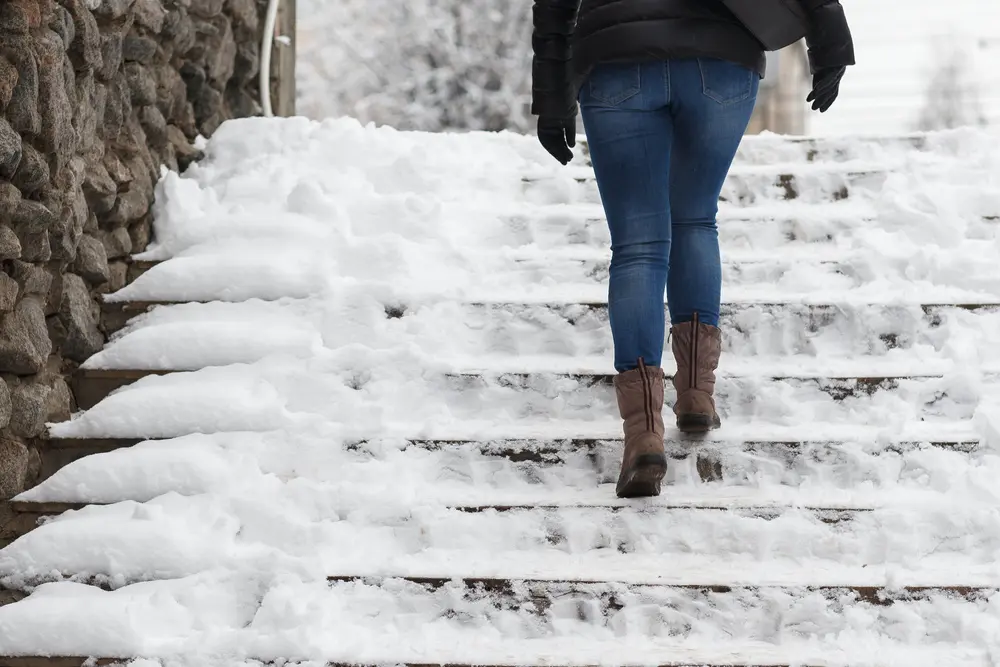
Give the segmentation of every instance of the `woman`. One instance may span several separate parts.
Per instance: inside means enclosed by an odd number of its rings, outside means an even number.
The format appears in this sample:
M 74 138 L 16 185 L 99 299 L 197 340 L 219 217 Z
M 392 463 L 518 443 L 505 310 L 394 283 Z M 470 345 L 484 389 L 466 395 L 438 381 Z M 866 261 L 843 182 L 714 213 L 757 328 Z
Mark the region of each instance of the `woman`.
M 666 468 L 663 419 L 664 375 L 660 366 L 665 330 L 663 296 L 666 288 L 676 369 L 674 377 L 676 426 L 684 433 L 702 433 L 721 425 L 712 393 L 722 344 L 719 326 L 721 267 L 716 221 L 718 197 L 753 110 L 765 59 L 762 45 L 720 0 L 581 0 L 534 0 L 533 113 L 538 116 L 538 140 L 560 163 L 569 163 L 575 141 L 578 100 L 612 240 L 609 309 L 617 374 L 614 382 L 626 443 L 617 488 L 618 497 L 657 496 Z M 807 99 L 815 110 L 826 111 L 838 96 L 840 79 L 855 59 L 851 34 L 839 0 L 800 0 L 810 18 L 807 40 L 814 87 Z

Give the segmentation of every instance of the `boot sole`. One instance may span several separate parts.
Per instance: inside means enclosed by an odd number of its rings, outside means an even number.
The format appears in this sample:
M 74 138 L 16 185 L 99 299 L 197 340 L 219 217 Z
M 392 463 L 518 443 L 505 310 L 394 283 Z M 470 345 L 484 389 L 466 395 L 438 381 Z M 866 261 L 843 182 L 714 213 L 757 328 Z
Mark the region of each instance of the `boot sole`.
M 721 421 L 718 415 L 711 416 L 702 414 L 682 414 L 677 417 L 676 423 L 677 427 L 682 433 L 691 434 L 695 434 L 704 433 L 721 427 Z
M 628 471 L 623 470 L 616 488 L 617 497 L 622 498 L 655 497 L 660 494 L 662 480 L 666 474 L 667 466 L 666 455 L 648 454 L 637 458 Z

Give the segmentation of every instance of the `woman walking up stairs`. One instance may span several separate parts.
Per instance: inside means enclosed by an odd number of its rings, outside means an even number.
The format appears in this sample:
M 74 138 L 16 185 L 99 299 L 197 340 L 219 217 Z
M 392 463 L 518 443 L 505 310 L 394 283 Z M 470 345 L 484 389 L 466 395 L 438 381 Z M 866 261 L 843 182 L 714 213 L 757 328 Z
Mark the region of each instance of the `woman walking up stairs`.
M 664 374 L 661 363 L 665 332 L 663 297 L 666 289 L 671 325 L 671 347 L 676 364 L 674 410 L 677 428 L 684 433 L 703 433 L 722 425 L 714 399 L 715 375 L 723 345 L 719 326 L 722 273 L 716 217 L 720 193 L 754 108 L 760 78 L 764 75 L 764 46 L 721 0 L 582 0 L 536 0 L 534 14 L 533 113 L 538 114 L 538 140 L 563 165 L 573 157 L 578 100 L 601 197 L 610 229 L 612 252 L 608 301 L 617 376 L 614 382 L 625 435 L 625 451 L 616 490 L 619 497 L 657 496 L 666 470 L 662 414 Z M 803 0 L 814 88 L 808 99 L 816 110 L 826 111 L 837 97 L 845 67 L 854 64 L 853 43 L 839 0 Z

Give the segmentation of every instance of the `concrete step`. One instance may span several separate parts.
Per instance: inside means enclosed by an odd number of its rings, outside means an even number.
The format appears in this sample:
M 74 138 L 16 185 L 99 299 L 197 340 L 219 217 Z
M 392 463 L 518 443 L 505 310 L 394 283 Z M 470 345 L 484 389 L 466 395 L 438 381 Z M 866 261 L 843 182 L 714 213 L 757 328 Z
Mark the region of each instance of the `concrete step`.
M 901 382 L 925 380 L 942 376 L 933 372 L 921 372 L 910 375 L 878 375 L 867 377 L 848 376 L 804 377 L 800 375 L 775 375 L 760 379 L 775 382 L 794 382 L 806 388 L 817 390 L 839 400 L 873 395 L 879 391 L 891 391 L 897 389 Z M 95 406 L 114 392 L 145 378 L 180 373 L 197 372 L 186 369 L 89 369 L 83 368 L 74 373 L 72 384 L 79 408 L 86 410 Z M 519 389 L 530 387 L 541 374 L 549 381 L 570 380 L 583 387 L 612 386 L 615 374 L 511 372 L 504 371 L 484 372 L 470 370 L 444 376 L 464 383 L 469 387 L 491 382 L 503 387 Z M 668 383 L 673 376 L 666 372 L 665 377 Z M 664 398 L 668 403 L 673 399 L 667 394 Z
M 747 206 L 767 201 L 806 201 L 810 203 L 826 203 L 848 200 L 855 190 L 876 189 L 881 187 L 890 172 L 882 169 L 836 169 L 832 167 L 828 170 L 812 169 L 796 173 L 786 173 L 755 169 L 744 172 L 734 169 L 725 182 L 719 202 Z M 526 176 L 522 179 L 525 196 L 529 201 L 548 204 L 581 202 L 596 203 L 601 201 L 595 177 L 589 168 L 573 168 L 564 173 Z

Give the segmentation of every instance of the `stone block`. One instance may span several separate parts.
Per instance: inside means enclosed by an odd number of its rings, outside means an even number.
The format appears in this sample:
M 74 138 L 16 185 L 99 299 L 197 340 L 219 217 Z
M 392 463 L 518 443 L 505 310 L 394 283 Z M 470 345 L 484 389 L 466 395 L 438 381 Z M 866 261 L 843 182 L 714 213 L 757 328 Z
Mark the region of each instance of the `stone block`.
M 203 18 L 212 18 L 221 14 L 225 4 L 225 0 L 192 0 L 190 7 L 190 12 L 194 15 Z
M 184 57 L 191 48 L 195 46 L 197 38 L 193 20 L 184 7 L 180 6 L 171 9 L 167 14 L 161 34 L 162 40 L 170 43 L 174 55 Z
M 161 112 L 168 122 L 172 122 L 183 117 L 187 100 L 187 90 L 186 85 L 179 72 L 170 64 L 155 66 L 154 71 L 157 87 L 157 105 Z
M 9 221 L 11 220 L 21 200 L 21 194 L 17 187 L 6 181 L 0 180 L 0 222 Z
M 104 154 L 103 165 L 112 179 L 116 184 L 118 190 L 123 190 L 127 184 L 131 183 L 133 178 L 131 173 L 128 168 L 118 155 L 111 151 Z
M 20 242 L 16 234 L 11 228 L 6 225 L 0 225 L 0 261 L 10 259 L 16 259 L 21 257 L 21 247 Z
M 233 20 L 235 25 L 246 29 L 249 33 L 256 34 L 258 30 L 260 19 L 255 0 L 226 0 L 224 10 Z
M 0 430 L 5 429 L 10 422 L 12 411 L 12 402 L 10 389 L 4 379 L 0 377 Z
M 198 160 L 202 157 L 202 152 L 190 143 L 183 131 L 174 125 L 170 125 L 167 129 L 168 138 L 175 151 L 176 158 L 182 170 L 186 168 L 191 163 Z
M 12 222 L 16 227 L 19 233 L 33 234 L 42 232 L 53 226 L 56 221 L 56 214 L 41 202 L 23 199 L 18 204 L 12 217 Z
M 23 153 L 23 148 L 21 136 L 13 129 L 8 121 L 4 118 L 0 116 L 0 177 L 9 178 L 15 173 L 21 161 Z
M 254 97 L 246 90 L 245 86 L 235 85 L 232 79 L 226 89 L 225 98 L 225 102 L 231 116 L 237 118 L 250 117 L 260 115 L 261 111 L 261 107 Z
M 126 15 L 134 6 L 136 0 L 102 0 L 94 10 L 95 15 L 101 19 L 105 20 L 110 19 L 118 19 Z
M 242 87 L 251 83 L 259 74 L 259 46 L 256 39 L 238 39 L 233 72 L 230 82 Z
M 35 296 L 26 296 L 17 305 L 13 311 L 4 317 L 0 326 L 0 372 L 10 373 L 18 375 L 28 375 L 38 373 L 43 369 L 48 358 L 52 351 L 52 345 L 48 333 L 42 300 Z
M 131 239 L 126 229 L 119 228 L 112 231 L 106 231 L 102 230 L 97 233 L 97 238 L 99 238 L 103 244 L 109 260 L 123 258 L 129 256 L 132 251 Z
M 128 269 L 128 263 L 124 260 L 109 262 L 109 279 L 107 287 L 110 292 L 115 292 L 125 287 L 127 283 Z
M 69 50 L 69 55 L 72 63 L 78 71 L 91 71 L 101 66 L 102 58 L 100 34 L 97 22 L 93 14 L 84 4 L 83 0 L 64 0 L 73 19 L 75 30 L 74 38 Z
M 150 64 L 153 60 L 157 51 L 157 42 L 149 37 L 133 34 L 126 36 L 123 45 L 123 57 L 126 62 L 136 62 L 144 64 Z
M 10 101 L 19 78 L 18 70 L 5 55 L 0 55 L 0 111 L 8 105 Z
M 88 205 L 96 214 L 101 215 L 108 213 L 113 208 L 117 198 L 118 186 L 109 174 L 103 162 L 91 162 L 87 166 L 83 186 L 83 190 Z
M 38 109 L 41 121 L 40 148 L 50 155 L 58 157 L 67 156 L 76 150 L 76 136 L 72 121 L 73 109 L 67 89 L 67 76 L 73 77 L 72 68 L 64 67 L 65 55 L 61 40 L 55 32 L 49 30 L 35 39 L 35 51 L 39 67 L 39 86 Z M 70 91 L 75 91 L 75 82 L 71 82 Z
M 92 285 L 100 285 L 108 282 L 110 275 L 106 250 L 102 242 L 90 235 L 85 235 L 81 237 L 75 262 L 72 270 Z
M 205 45 L 207 49 L 206 66 L 208 77 L 220 87 L 224 86 L 232 76 L 234 71 L 237 48 L 231 24 L 227 18 L 221 16 L 212 21 L 216 29 L 216 34 L 205 38 Z
M 38 111 L 39 79 L 38 67 L 30 38 L 19 36 L 15 38 L 8 36 L 0 40 L 0 49 L 17 69 L 18 78 L 5 112 L 7 119 L 14 130 L 22 134 L 37 134 L 41 128 L 41 118 Z
M 128 62 L 125 66 L 125 73 L 130 93 L 130 97 L 133 107 L 141 107 L 157 103 L 157 89 L 155 80 L 148 68 L 137 62 Z
M 53 321 L 58 321 L 58 317 L 51 317 L 58 314 L 62 302 L 64 275 L 57 266 L 56 270 L 48 270 L 51 279 L 48 293 L 45 297 L 45 314 L 50 324 Z M 50 337 L 55 348 L 55 338 Z
M 104 338 L 98 327 L 100 310 L 90 293 L 82 277 L 74 274 L 65 274 L 63 284 L 62 302 L 59 311 L 59 318 L 65 330 L 65 339 L 62 344 L 62 352 L 64 356 L 81 363 L 100 350 L 104 344 Z
M 104 110 L 107 100 L 107 91 L 104 85 L 98 83 L 92 73 L 86 72 L 77 77 L 75 87 L 76 110 L 74 114 L 73 123 L 76 132 L 79 152 L 84 155 L 88 156 L 88 162 L 99 161 L 104 148 L 98 133 L 99 120 L 104 117 Z
M 0 442 L 0 500 L 7 500 L 16 496 L 24 490 L 27 483 L 29 471 L 29 451 L 23 443 L 8 437 L 1 437 Z
M 22 148 L 22 156 L 19 166 L 11 178 L 11 182 L 24 194 L 31 194 L 49 185 L 50 179 L 49 165 L 42 154 L 30 144 L 25 143 Z
M 57 376 L 52 379 L 51 391 L 48 397 L 45 408 L 46 412 L 45 423 L 58 423 L 70 420 L 72 411 L 72 392 L 66 380 L 62 376 Z
M 116 31 L 110 33 L 100 32 L 100 43 L 101 63 L 97 71 L 99 78 L 104 81 L 109 81 L 118 74 L 123 63 L 124 34 L 120 31 Z
M 15 260 L 10 262 L 10 275 L 17 281 L 22 294 L 39 296 L 44 298 L 49 294 L 53 280 L 52 276 L 43 268 L 21 261 Z
M 102 228 L 111 229 L 126 227 L 132 222 L 139 219 L 146 214 L 152 202 L 141 190 L 130 189 L 119 194 L 112 210 L 104 216 L 98 216 Z
M 16 304 L 20 291 L 20 287 L 16 281 L 5 273 L 0 272 L 0 312 L 9 312 L 13 310 Z M 5 229 L 0 226 L 0 230 Z
M 150 215 L 146 215 L 139 221 L 129 226 L 128 230 L 132 242 L 133 252 L 142 252 L 148 248 L 152 235 L 152 223 Z
M 29 262 L 40 263 L 48 262 L 52 257 L 51 243 L 48 231 L 42 231 L 35 233 L 27 233 L 19 235 L 22 248 L 22 259 Z
M 131 114 L 132 110 L 130 93 L 127 81 L 124 76 L 119 76 L 107 83 L 107 99 L 100 129 L 100 136 L 107 141 L 112 141 L 117 139 L 126 120 Z
M 154 33 L 160 33 L 163 29 L 167 14 L 167 12 L 160 0 L 136 0 L 134 8 L 134 15 L 136 23 Z
M 4 0 L 0 5 L 0 23 L 5 31 L 15 33 L 27 35 L 31 30 L 39 28 L 42 23 L 42 16 L 40 3 L 36 0 Z
M 159 108 L 155 106 L 146 106 L 139 113 L 139 117 L 140 123 L 151 147 L 162 147 L 168 142 L 167 133 L 167 122 Z
M 75 38 L 75 25 L 73 17 L 67 8 L 61 5 L 54 5 L 54 14 L 48 26 L 59 35 L 62 40 L 64 51 L 69 51 Z
M 12 413 L 8 429 L 11 433 L 22 438 L 35 438 L 44 432 L 46 420 L 47 406 L 52 387 L 42 378 L 22 379 L 14 384 L 10 389 L 12 404 Z

